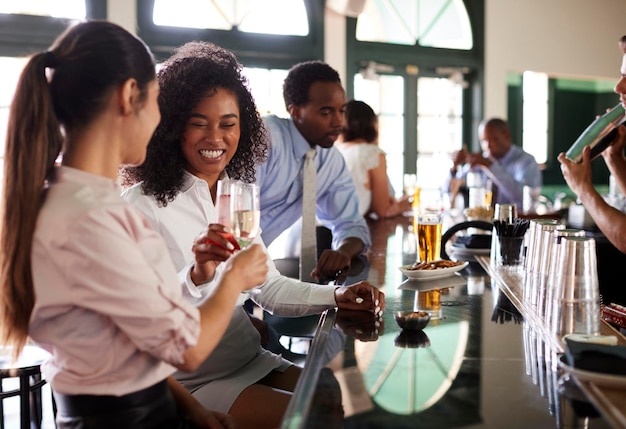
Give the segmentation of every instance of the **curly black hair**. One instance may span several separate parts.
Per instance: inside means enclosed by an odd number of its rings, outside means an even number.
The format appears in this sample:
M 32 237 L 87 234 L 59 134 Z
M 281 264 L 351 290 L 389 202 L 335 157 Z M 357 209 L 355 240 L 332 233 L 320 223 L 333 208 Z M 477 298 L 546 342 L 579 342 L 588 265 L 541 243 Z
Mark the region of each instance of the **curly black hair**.
M 362 139 L 369 143 L 374 142 L 378 136 L 378 132 L 376 126 L 377 120 L 377 116 L 371 107 L 363 101 L 353 100 L 349 100 L 346 104 L 344 125 L 342 129 L 343 139 L 347 142 Z
M 315 60 L 316 61 L 307 61 L 297 64 L 290 69 L 283 83 L 283 97 L 288 111 L 290 105 L 301 106 L 306 104 L 309 100 L 309 90 L 312 84 L 319 81 L 328 82 L 337 82 L 341 84 L 340 76 L 337 71 L 324 62 Z
M 247 78 L 242 75 L 242 66 L 233 53 L 210 42 L 194 41 L 179 47 L 171 57 L 165 61 L 157 74 L 160 90 L 158 101 L 161 113 L 161 120 L 148 146 L 145 162 L 139 166 L 122 168 L 120 173 L 122 185 L 128 186 L 141 182 L 142 192 L 155 198 L 162 207 L 175 199 L 184 183 L 184 172 L 186 163 L 182 149 L 182 143 L 185 127 L 190 114 L 203 97 L 219 88 L 231 91 L 236 95 L 239 104 L 241 129 L 238 149 L 226 168 L 229 177 L 250 183 L 255 181 L 255 165 L 267 161 L 268 135 L 249 89 Z

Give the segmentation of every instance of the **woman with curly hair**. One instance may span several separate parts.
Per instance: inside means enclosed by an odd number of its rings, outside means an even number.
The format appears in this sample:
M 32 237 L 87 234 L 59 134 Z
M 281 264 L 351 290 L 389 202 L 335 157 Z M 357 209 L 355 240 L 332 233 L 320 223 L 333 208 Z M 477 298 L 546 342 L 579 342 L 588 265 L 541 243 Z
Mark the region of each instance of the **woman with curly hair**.
M 181 279 L 186 285 L 185 294 L 195 304 L 201 303 L 211 293 L 215 279 L 220 275 L 223 264 L 232 254 L 233 246 L 221 235 L 226 229 L 217 223 L 215 204 L 218 179 L 233 178 L 249 182 L 254 181 L 254 165 L 265 160 L 268 138 L 239 63 L 234 54 L 213 44 L 204 42 L 190 42 L 181 47 L 164 64 L 158 75 L 160 86 L 159 102 L 162 119 L 148 147 L 146 161 L 139 167 L 128 168 L 122 171 L 123 183 L 132 186 L 124 192 L 123 197 L 142 211 L 151 223 L 165 238 Z M 203 404 L 211 404 L 211 409 L 227 412 L 234 417 L 239 427 L 278 427 L 300 372 L 300 368 L 261 347 L 261 338 L 241 304 L 249 297 L 267 311 L 286 316 L 300 316 L 317 313 L 327 308 L 338 306 L 356 309 L 367 309 L 357 303 L 357 293 L 372 296 L 371 284 L 360 283 L 347 287 L 308 284 L 282 276 L 268 258 L 269 272 L 265 283 L 241 296 L 228 329 L 217 348 L 197 371 L 190 373 L 178 372 L 175 376 Z M 259 236 L 255 241 L 262 244 Z

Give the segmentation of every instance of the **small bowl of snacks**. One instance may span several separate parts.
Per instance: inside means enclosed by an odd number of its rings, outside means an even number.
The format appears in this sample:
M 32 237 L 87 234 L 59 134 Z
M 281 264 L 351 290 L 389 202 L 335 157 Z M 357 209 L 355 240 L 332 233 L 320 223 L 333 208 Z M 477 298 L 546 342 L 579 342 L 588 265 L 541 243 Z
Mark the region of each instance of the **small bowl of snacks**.
M 431 316 L 428 312 L 420 311 L 397 311 L 394 315 L 395 319 L 397 323 L 403 330 L 412 331 L 419 331 L 423 329 L 429 323 Z

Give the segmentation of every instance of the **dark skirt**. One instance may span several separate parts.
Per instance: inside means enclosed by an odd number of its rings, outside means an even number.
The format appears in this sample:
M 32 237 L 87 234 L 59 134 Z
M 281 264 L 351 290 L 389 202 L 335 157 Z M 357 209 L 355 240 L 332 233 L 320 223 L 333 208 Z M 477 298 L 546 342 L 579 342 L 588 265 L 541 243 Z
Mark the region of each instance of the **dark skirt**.
M 56 421 L 57 429 L 123 429 L 127 428 L 156 429 L 189 429 L 194 427 L 180 415 L 173 397 L 166 380 L 165 380 L 143 390 L 122 396 L 90 395 L 67 395 L 54 392 L 54 396 L 57 409 Z

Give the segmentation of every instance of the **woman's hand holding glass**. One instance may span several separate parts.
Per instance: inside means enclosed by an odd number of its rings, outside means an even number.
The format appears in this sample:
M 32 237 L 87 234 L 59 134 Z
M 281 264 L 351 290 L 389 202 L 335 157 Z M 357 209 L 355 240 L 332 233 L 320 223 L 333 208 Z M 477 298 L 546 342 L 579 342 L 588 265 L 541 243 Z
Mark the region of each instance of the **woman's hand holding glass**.
M 207 229 L 203 231 L 195 238 L 192 246 L 192 250 L 195 259 L 193 268 L 191 274 L 191 279 L 196 285 L 210 281 L 214 278 L 218 266 L 221 262 L 226 261 L 239 246 L 232 235 L 224 225 L 218 224 L 211 224 Z
M 224 269 L 222 275 L 223 279 L 232 276 L 236 276 L 234 282 L 241 292 L 249 290 L 265 282 L 269 268 L 268 267 L 268 256 L 260 244 L 252 244 L 234 254 L 224 263 Z

